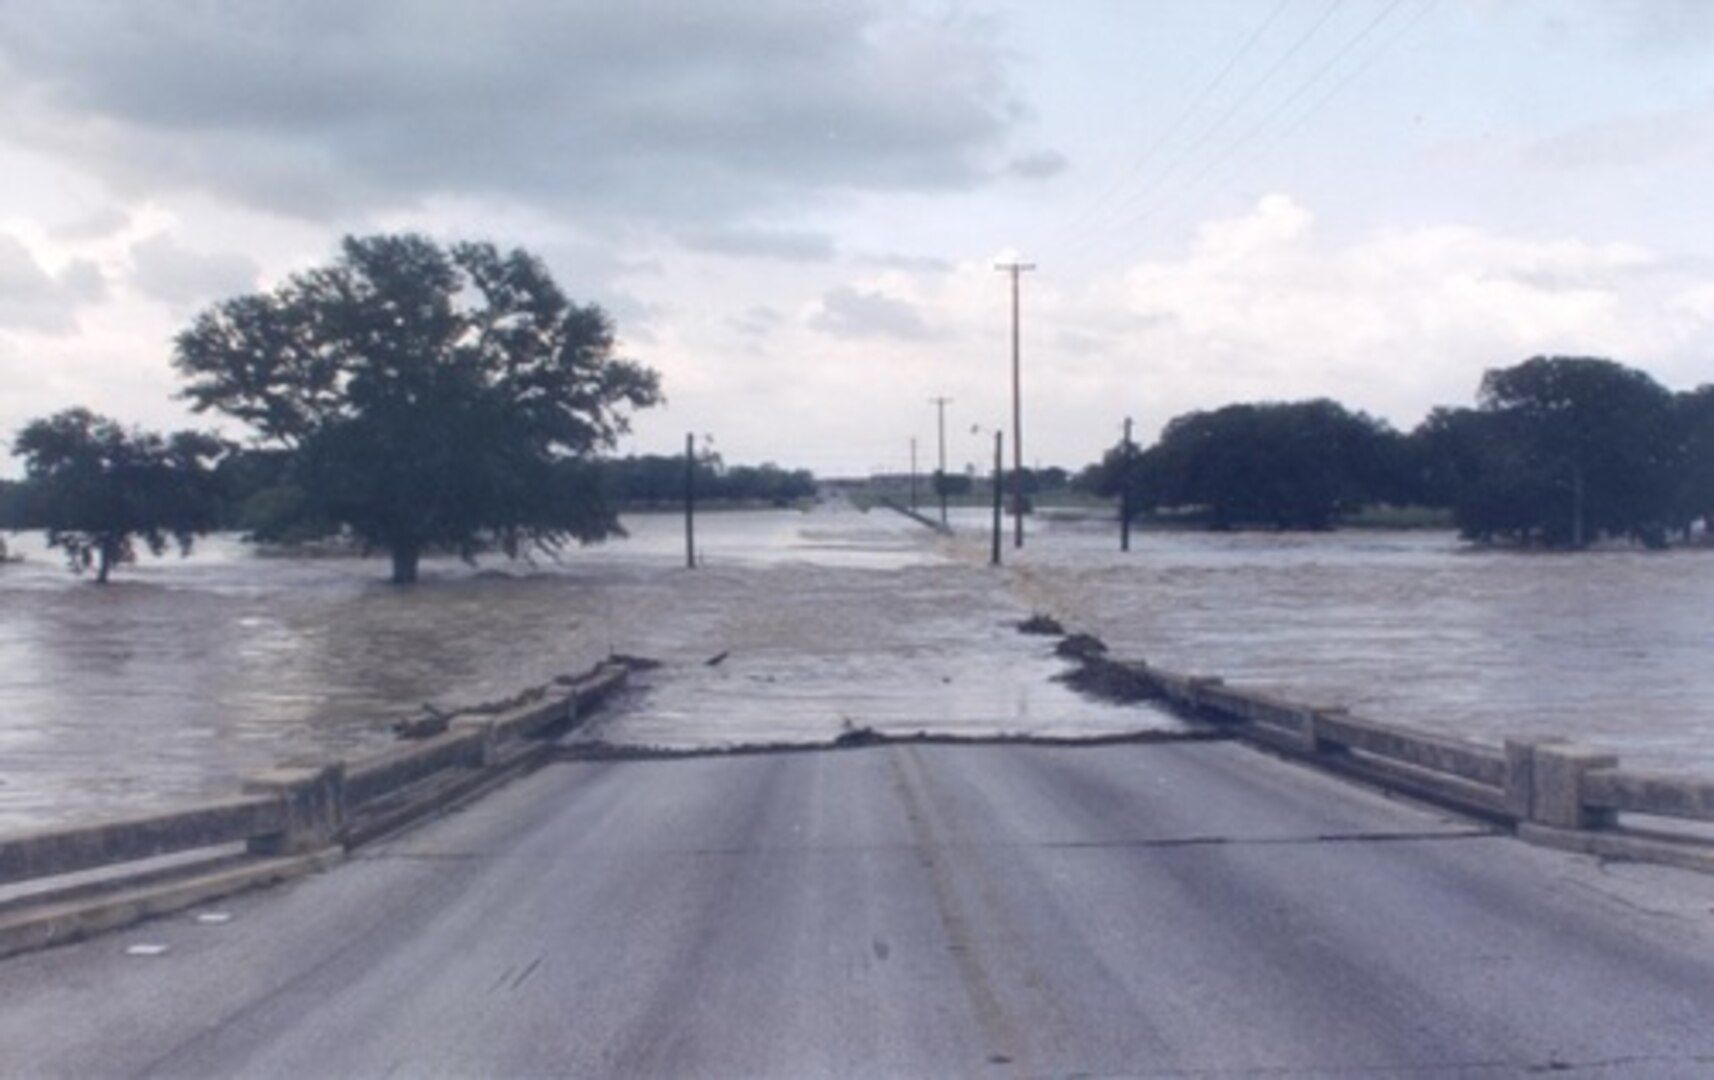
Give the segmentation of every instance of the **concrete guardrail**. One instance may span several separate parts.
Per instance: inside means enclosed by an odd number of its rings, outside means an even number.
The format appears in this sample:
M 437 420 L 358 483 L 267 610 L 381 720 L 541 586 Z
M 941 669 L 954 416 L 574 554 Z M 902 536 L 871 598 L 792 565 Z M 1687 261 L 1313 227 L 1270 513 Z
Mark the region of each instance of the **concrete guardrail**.
M 471 794 L 545 757 L 550 736 L 574 724 L 627 680 L 626 667 L 604 663 L 539 700 L 496 713 L 454 716 L 442 733 L 350 762 L 278 768 L 246 778 L 242 795 L 180 810 L 0 837 L 0 889 L 45 879 L 51 887 L 0 901 L 0 956 L 92 933 L 326 866 L 345 850 Z M 1714 781 L 1619 769 L 1617 756 L 1556 739 L 1509 740 L 1499 747 L 1382 723 L 1336 707 L 1307 705 L 1228 685 L 1220 678 L 1183 675 L 1138 662 L 1118 662 L 1135 680 L 1178 708 L 1288 757 L 1513 827 L 1524 840 L 1604 857 L 1655 861 L 1714 871 L 1714 830 L 1672 828 L 1677 823 L 1714 823 Z M 208 858 L 162 869 L 152 863 L 197 851 Z
M 1714 821 L 1714 781 L 1668 774 L 1620 770 L 1617 756 L 1560 739 L 1507 740 L 1501 748 L 1354 716 L 1343 708 L 1306 705 L 1227 685 L 1221 678 L 1183 675 L 1133 661 L 1121 666 L 1172 704 L 1203 720 L 1230 727 L 1239 737 L 1317 766 L 1514 827 L 1520 837 L 1533 843 L 1610 858 L 1653 861 L 1714 872 L 1714 831 L 1684 827 Z
M 539 701 L 496 713 L 454 716 L 441 734 L 348 762 L 280 767 L 244 778 L 242 795 L 180 809 L 0 837 L 0 956 L 60 942 L 195 904 L 251 886 L 295 876 L 336 862 L 346 849 L 388 832 L 545 759 L 551 749 L 548 739 L 576 723 L 627 681 L 628 668 L 606 662 L 550 691 Z

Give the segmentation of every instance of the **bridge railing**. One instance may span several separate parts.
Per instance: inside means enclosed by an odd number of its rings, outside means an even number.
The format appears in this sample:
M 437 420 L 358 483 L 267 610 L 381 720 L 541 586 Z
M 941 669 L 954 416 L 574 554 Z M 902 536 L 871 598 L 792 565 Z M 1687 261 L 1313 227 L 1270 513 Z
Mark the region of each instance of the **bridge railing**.
M 1714 781 L 1696 777 L 1621 769 L 1616 755 L 1555 738 L 1508 740 L 1498 747 L 1356 716 L 1341 707 L 1308 705 L 1229 685 L 1217 677 L 1190 676 L 1131 661 L 1123 666 L 1167 701 L 1199 718 L 1226 726 L 1241 738 L 1333 771 L 1511 826 L 1531 842 L 1607 857 L 1642 859 L 1714 871 L 1714 823 Z
M 552 749 L 547 739 L 579 720 L 627 681 L 628 668 L 604 663 L 552 690 L 539 700 L 498 712 L 451 717 L 444 732 L 349 761 L 276 768 L 244 778 L 242 794 L 177 809 L 36 830 L 0 838 L 0 956 L 131 921 L 213 896 L 324 866 L 345 849 L 393 829 L 544 758 Z

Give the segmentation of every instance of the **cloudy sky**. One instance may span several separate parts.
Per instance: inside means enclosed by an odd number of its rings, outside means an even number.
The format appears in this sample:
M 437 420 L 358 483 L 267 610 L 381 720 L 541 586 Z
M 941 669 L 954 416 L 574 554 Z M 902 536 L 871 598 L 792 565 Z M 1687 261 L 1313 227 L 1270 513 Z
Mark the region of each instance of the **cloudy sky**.
M 1481 372 L 1541 354 L 1605 355 L 1643 368 L 1677 390 L 1714 380 L 1714 7 L 1702 0 L 683 0 L 366 0 L 0 0 L 0 433 L 72 403 L 155 428 L 208 425 L 175 402 L 170 339 L 201 307 L 330 259 L 342 234 L 410 229 L 526 247 L 544 256 L 567 291 L 614 314 L 627 354 L 662 371 L 669 404 L 639 417 L 623 451 L 672 452 L 694 430 L 732 462 L 775 461 L 831 475 L 906 468 L 912 438 L 931 468 L 938 396 L 947 406 L 950 468 L 978 460 L 1009 413 L 1010 285 L 995 263 L 1022 259 L 1025 459 L 1075 468 L 1098 457 L 1132 415 L 1145 442 L 1174 414 L 1240 401 L 1330 396 L 1408 429 L 1436 404 L 1470 404 Z

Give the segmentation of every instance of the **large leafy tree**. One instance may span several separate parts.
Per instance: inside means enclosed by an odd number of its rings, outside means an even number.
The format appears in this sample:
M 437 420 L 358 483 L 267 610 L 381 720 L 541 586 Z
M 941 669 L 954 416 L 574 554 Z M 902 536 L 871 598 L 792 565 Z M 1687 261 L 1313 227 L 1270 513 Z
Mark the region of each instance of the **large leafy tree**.
M 78 407 L 27 423 L 13 441 L 13 454 L 23 459 L 27 476 L 24 487 L 27 517 L 47 529 L 49 545 L 63 549 L 74 571 L 94 567 L 97 583 L 106 584 L 113 566 L 135 559 L 135 541 L 141 540 L 153 554 L 160 555 L 171 541 L 188 554 L 195 536 L 211 531 L 218 521 L 214 464 L 227 448 L 216 436 L 186 430 L 167 436 L 131 428 Z
M 1464 408 L 1435 408 L 1409 437 L 1417 461 L 1422 503 L 1451 508 L 1455 522 L 1468 538 L 1490 540 L 1502 534 L 1525 539 L 1543 516 L 1537 503 L 1535 457 L 1521 425 L 1514 418 L 1500 413 Z
M 1120 448 L 1107 456 L 1096 479 L 1096 490 L 1112 496 L 1126 492 L 1133 513 L 1149 507 L 1201 507 L 1214 529 L 1259 525 L 1284 529 L 1323 529 L 1368 503 L 1390 499 L 1397 487 L 1401 438 L 1382 422 L 1323 399 L 1303 402 L 1230 405 L 1211 412 L 1194 412 L 1172 419 L 1156 444 L 1140 454 Z
M 442 247 L 419 234 L 347 238 L 335 263 L 295 275 L 271 292 L 231 299 L 201 314 L 177 339 L 175 365 L 189 381 L 185 394 L 198 410 L 215 409 L 252 425 L 263 441 L 289 449 L 304 513 L 347 526 L 364 542 L 390 552 L 394 582 L 414 582 L 422 552 L 447 548 L 467 557 L 493 543 L 514 556 L 522 546 L 597 540 L 618 530 L 617 519 L 591 478 L 589 461 L 627 429 L 629 411 L 661 400 L 656 372 L 615 355 L 614 329 L 602 309 L 570 302 L 535 256 L 478 242 Z
M 1490 370 L 1483 377 L 1478 396 L 1481 419 L 1468 424 L 1464 435 L 1475 438 L 1462 451 L 1473 456 L 1488 496 L 1454 507 L 1464 531 L 1483 534 L 1498 530 L 1553 546 L 1581 547 L 1600 534 L 1658 538 L 1674 515 L 1683 446 L 1672 394 L 1646 373 L 1603 358 L 1537 357 L 1509 368 Z
M 1675 526 L 1688 530 L 1694 521 L 1714 522 L 1714 385 L 1704 385 L 1692 391 L 1676 395 L 1674 403 L 1679 441 L 1680 458 L 1675 495 Z

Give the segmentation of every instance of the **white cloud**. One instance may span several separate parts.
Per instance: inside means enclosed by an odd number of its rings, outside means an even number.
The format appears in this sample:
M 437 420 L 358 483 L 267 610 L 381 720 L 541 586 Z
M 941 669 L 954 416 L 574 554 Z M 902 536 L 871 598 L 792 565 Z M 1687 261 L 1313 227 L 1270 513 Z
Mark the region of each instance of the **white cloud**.
M 1120 303 L 1131 315 L 1152 320 L 1124 333 L 1132 354 L 1156 359 L 1149 393 L 1176 412 L 1259 398 L 1335 397 L 1410 427 L 1435 404 L 1470 404 L 1482 370 L 1516 363 L 1536 353 L 1602 354 L 1670 379 L 1714 345 L 1714 280 L 1705 268 L 1676 264 L 1638 245 L 1532 240 L 1462 226 L 1380 230 L 1351 243 L 1335 246 L 1316 237 L 1309 212 L 1284 196 L 1269 196 L 1246 215 L 1204 225 L 1183 257 L 1151 261 L 1132 268 L 1120 290 L 1097 286 L 1085 303 Z
M 32 331 L 45 334 L 70 334 L 78 328 L 77 315 L 80 310 L 102 299 L 106 291 L 105 281 L 98 266 L 88 259 L 72 259 L 52 274 L 40 264 L 31 250 L 15 237 L 0 234 L 0 329 Z
M 847 285 L 830 290 L 822 297 L 819 310 L 810 318 L 810 325 L 821 332 L 842 339 L 862 339 L 887 338 L 905 341 L 924 341 L 938 336 L 919 310 L 910 303 L 875 291 L 863 291 Z

